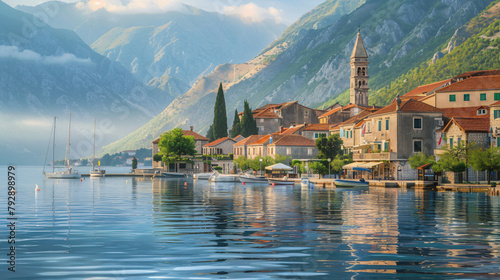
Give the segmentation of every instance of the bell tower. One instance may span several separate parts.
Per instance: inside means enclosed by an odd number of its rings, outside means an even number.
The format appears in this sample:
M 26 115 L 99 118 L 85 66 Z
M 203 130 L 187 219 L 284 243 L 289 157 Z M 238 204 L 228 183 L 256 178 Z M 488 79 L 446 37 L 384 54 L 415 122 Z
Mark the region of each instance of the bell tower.
M 368 73 L 367 73 L 369 61 L 368 60 L 368 56 L 362 39 L 360 33 L 358 33 L 350 61 L 351 68 L 350 85 L 350 103 L 355 104 L 359 106 L 368 107 L 368 92 L 369 88 L 368 83 Z

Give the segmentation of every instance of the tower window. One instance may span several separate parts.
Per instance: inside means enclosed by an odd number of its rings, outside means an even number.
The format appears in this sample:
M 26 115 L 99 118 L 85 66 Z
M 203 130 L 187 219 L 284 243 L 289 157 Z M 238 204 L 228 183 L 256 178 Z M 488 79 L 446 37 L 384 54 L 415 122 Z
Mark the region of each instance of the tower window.
M 366 76 L 366 69 L 364 68 L 362 68 L 362 75 L 365 76 Z
M 362 68 L 358 67 L 357 74 L 359 77 L 361 74 L 361 69 Z

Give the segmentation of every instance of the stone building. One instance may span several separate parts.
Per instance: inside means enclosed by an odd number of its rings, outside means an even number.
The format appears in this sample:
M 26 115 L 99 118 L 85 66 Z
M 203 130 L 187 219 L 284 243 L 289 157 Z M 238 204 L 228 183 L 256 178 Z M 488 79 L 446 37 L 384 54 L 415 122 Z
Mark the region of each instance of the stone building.
M 248 157 L 248 151 L 249 153 L 248 147 L 252 144 L 264 137 L 266 137 L 266 135 L 252 135 L 238 142 L 233 145 L 233 153 L 234 159 L 236 159 L 241 156 L 245 156 Z
M 224 137 L 207 144 L 203 146 L 203 154 L 206 155 L 228 155 L 233 152 L 233 146 L 237 142 L 229 137 Z
M 267 145 L 267 155 L 275 158 L 277 154 L 289 157 L 292 159 L 312 159 L 318 156 L 319 152 L 315 146 L 315 142 L 300 135 L 290 134 L 292 135 L 285 135 L 280 137 L 276 140 L 273 139 L 272 143 Z
M 360 106 L 368 107 L 368 93 L 369 89 L 368 80 L 368 66 L 369 62 L 367 53 L 362 39 L 360 33 L 358 33 L 357 36 L 353 51 L 352 51 L 350 64 L 351 68 L 350 87 L 350 103 Z

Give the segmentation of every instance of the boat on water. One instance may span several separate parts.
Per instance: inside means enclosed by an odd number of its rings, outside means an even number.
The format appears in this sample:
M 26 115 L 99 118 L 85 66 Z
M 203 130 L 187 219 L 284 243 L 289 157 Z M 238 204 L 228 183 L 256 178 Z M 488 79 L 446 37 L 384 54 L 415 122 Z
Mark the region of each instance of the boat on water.
M 288 180 L 286 177 L 283 179 L 268 179 L 268 184 L 273 185 L 286 185 L 291 186 L 295 185 L 295 181 Z
M 218 172 L 214 172 L 209 178 L 209 182 L 216 182 L 214 183 L 223 182 L 229 182 L 231 183 L 236 182 L 240 182 L 239 177 L 234 175 L 223 175 Z
M 170 178 L 184 178 L 185 176 L 185 174 L 184 173 L 170 172 L 161 172 L 161 176 L 157 176 L 157 177 Z
M 238 176 L 240 182 L 241 181 L 242 183 L 257 184 L 268 184 L 268 179 L 264 176 L 257 176 L 253 174 L 247 173 L 241 174 L 243 175 Z
M 209 180 L 210 176 L 211 176 L 215 173 L 214 172 L 211 172 L 207 173 L 201 173 L 193 174 L 193 179 L 204 180 Z
M 105 175 L 105 171 L 104 169 L 96 168 L 95 165 L 95 159 L 96 161 L 95 154 L 95 144 L 96 126 L 96 119 L 94 119 L 94 138 L 93 155 L 92 164 L 92 168 L 89 173 L 90 177 L 104 177 Z
M 309 178 L 302 178 L 301 181 L 301 186 L 304 187 L 312 187 L 310 188 L 314 187 L 314 184 L 311 182 Z
M 337 187 L 368 187 L 370 183 L 363 180 L 351 180 L 341 179 L 337 179 L 333 181 Z
M 77 170 L 73 170 L 70 164 L 70 142 L 71 120 L 71 109 L 69 112 L 69 123 L 68 138 L 65 157 L 65 161 L 64 161 L 66 170 L 60 171 L 55 171 L 55 139 L 56 121 L 56 117 L 54 117 L 53 131 L 52 144 L 53 142 L 52 153 L 52 169 L 53 169 L 51 173 L 45 173 L 45 164 L 43 172 L 47 179 L 81 179 L 81 174 Z M 49 148 L 50 146 L 50 139 L 49 141 Z M 47 155 L 49 150 L 47 149 Z

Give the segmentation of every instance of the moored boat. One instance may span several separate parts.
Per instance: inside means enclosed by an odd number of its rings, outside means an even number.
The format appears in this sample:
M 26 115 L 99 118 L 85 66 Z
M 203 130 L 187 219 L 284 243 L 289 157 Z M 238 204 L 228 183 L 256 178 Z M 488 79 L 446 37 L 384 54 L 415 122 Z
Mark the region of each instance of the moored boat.
M 239 176 L 239 181 L 243 182 L 241 183 L 258 184 L 268 184 L 268 179 L 264 176 L 256 176 L 252 174 L 246 173 Z
M 161 172 L 161 176 L 158 177 L 171 178 L 184 178 L 185 176 L 185 174 L 184 173 L 168 172 Z
M 81 174 L 78 171 L 74 170 L 70 167 L 66 170 L 57 172 L 48 173 L 45 173 L 46 178 L 49 179 L 79 179 L 81 178 Z
M 239 182 L 239 180 L 238 176 L 234 175 L 221 175 L 220 173 L 216 172 L 215 172 L 210 176 L 209 181 L 212 182 Z
M 207 173 L 201 173 L 193 174 L 193 179 L 204 180 L 209 180 L 210 176 L 211 176 L 215 173 L 214 172 L 211 172 Z
M 314 187 L 314 185 L 310 180 L 309 178 L 302 178 L 301 181 L 301 186 L 304 187 Z
M 89 173 L 90 177 L 104 177 L 105 175 L 105 170 L 98 168 L 93 168 Z
M 273 185 L 287 185 L 291 186 L 295 185 L 295 181 L 293 181 L 285 179 L 280 180 L 278 179 L 268 179 L 268 184 Z
M 369 182 L 357 180 L 349 180 L 341 179 L 338 179 L 334 180 L 335 185 L 339 187 L 367 187 L 369 186 Z

